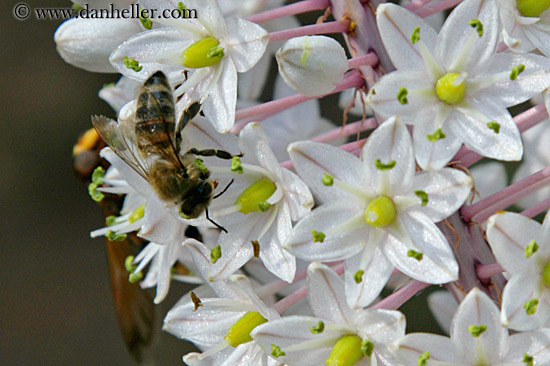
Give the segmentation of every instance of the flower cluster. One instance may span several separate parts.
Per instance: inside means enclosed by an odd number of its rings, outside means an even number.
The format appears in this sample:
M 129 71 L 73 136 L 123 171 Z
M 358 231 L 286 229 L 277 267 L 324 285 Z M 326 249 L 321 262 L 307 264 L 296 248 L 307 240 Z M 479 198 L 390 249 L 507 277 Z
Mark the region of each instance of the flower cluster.
M 121 80 L 100 90 L 100 96 L 114 108 L 118 118 L 92 116 L 93 125 L 108 146 L 100 152 L 108 169 L 96 168 L 88 189 L 94 201 L 125 197 L 118 215 L 106 217 L 106 226 L 90 234 L 121 242 L 134 233 L 148 243 L 137 256 L 115 264 L 127 270 L 130 282 L 139 282 L 143 288 L 156 287 L 155 304 L 164 301 L 173 280 L 200 285 L 187 294 L 167 313 L 163 329 L 194 344 L 200 350 L 183 356 L 186 365 L 327 366 L 410 365 L 550 365 L 550 251 L 550 212 L 541 223 L 532 218 L 550 209 L 550 153 L 548 147 L 550 96 L 550 0 L 415 0 L 399 5 L 383 1 L 339 0 L 262 1 L 190 0 L 137 0 L 145 8 L 176 11 L 197 10 L 197 18 L 149 19 L 145 13 L 139 19 L 67 20 L 54 34 L 58 52 L 67 62 L 91 72 L 120 72 Z M 447 288 L 430 299 L 430 309 L 450 336 L 405 332 L 405 315 L 396 309 L 430 284 Z M 318 98 L 342 92 L 346 112 L 363 114 L 361 120 L 335 127 L 321 116 Z M 495 161 L 467 169 L 482 158 L 523 162 L 507 187 L 509 167 Z M 293 15 L 324 9 L 318 23 L 301 27 Z M 273 100 L 261 103 L 259 97 L 274 84 Z M 275 83 L 267 79 L 274 59 L 279 67 Z M 328 35 L 342 32 L 346 47 Z M 522 103 L 539 99 L 543 102 L 527 110 Z M 130 7 L 134 1 L 115 1 L 117 8 Z M 394 288 L 393 294 L 381 299 L 384 288 Z M 521 214 L 502 210 L 523 207 Z M 434 13 L 440 17 L 429 22 L 424 18 Z

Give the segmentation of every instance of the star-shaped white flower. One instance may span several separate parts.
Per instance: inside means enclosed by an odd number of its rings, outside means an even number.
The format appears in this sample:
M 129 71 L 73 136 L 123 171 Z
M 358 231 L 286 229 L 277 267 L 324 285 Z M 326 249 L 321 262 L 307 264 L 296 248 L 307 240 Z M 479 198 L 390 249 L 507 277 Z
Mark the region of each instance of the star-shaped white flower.
M 253 123 L 246 126 L 239 135 L 238 147 L 243 156 L 233 168 L 234 182 L 228 191 L 212 202 L 210 209 L 212 217 L 229 231 L 220 235 L 219 243 L 222 255 L 217 260 L 208 279 L 215 281 L 226 278 L 247 262 L 256 253 L 269 271 L 287 282 L 292 282 L 296 268 L 295 257 L 282 249 L 282 245 L 288 238 L 292 229 L 292 221 L 298 221 L 308 213 L 313 206 L 313 198 L 306 184 L 296 175 L 285 168 L 281 168 L 267 141 L 267 137 L 260 124 Z M 227 173 L 232 173 L 227 169 Z
M 361 159 L 330 145 L 311 142 L 293 143 L 288 150 L 298 173 L 308 184 L 322 205 L 297 224 L 284 247 L 301 259 L 329 261 L 346 259 L 346 290 L 349 305 L 353 308 L 365 307 L 380 293 L 395 266 L 406 275 L 427 283 L 444 283 L 457 280 L 458 266 L 447 240 L 435 224 L 449 216 L 461 206 L 470 192 L 472 179 L 458 170 L 446 168 L 438 172 L 415 172 L 415 167 L 411 140 L 407 127 L 395 118 L 391 118 L 375 130 L 362 150 Z
M 523 331 L 540 327 L 550 319 L 550 214 L 547 214 L 542 225 L 535 221 L 519 214 L 506 212 L 494 215 L 488 220 L 487 235 L 489 243 L 498 262 L 510 277 L 503 291 L 501 323 L 512 329 Z
M 530 52 L 537 49 L 547 56 L 550 56 L 550 34 L 549 30 L 550 24 L 550 2 L 546 0 L 501 0 L 499 3 L 499 11 L 503 29 L 502 31 L 503 39 L 507 46 L 514 52 Z
M 460 366 L 493 365 L 497 366 L 512 365 L 547 365 L 550 357 L 550 329 L 542 329 L 538 331 L 521 333 L 509 336 L 507 330 L 500 325 L 499 318 L 499 310 L 489 297 L 478 289 L 474 288 L 461 303 L 453 319 L 451 327 L 450 338 L 434 334 L 420 333 L 409 334 L 394 344 L 396 353 L 403 365 L 455 365 Z
M 348 307 L 345 300 L 344 283 L 333 270 L 317 262 L 313 262 L 308 268 L 307 286 L 308 290 L 308 300 L 315 316 L 291 316 L 260 325 L 253 330 L 251 334 L 254 340 L 267 352 L 282 362 L 292 365 L 308 366 L 329 365 L 348 365 L 361 366 L 376 365 L 378 356 L 386 359 L 391 357 L 388 346 L 403 336 L 405 331 L 405 317 L 400 312 L 377 309 L 368 309 L 354 310 Z
M 127 40 L 112 53 L 110 59 L 115 69 L 126 76 L 140 80 L 144 80 L 154 72 L 162 70 L 174 84 L 184 83 L 175 90 L 176 97 L 183 96 L 178 103 L 180 108 L 194 101 L 200 101 L 203 105 L 203 111 L 219 132 L 228 132 L 234 124 L 237 93 L 237 72 L 246 72 L 254 66 L 264 53 L 268 42 L 268 35 L 266 31 L 254 23 L 235 17 L 225 20 L 216 0 L 187 0 L 181 3 L 189 10 L 197 10 L 197 19 L 157 19 L 164 27 L 143 32 Z M 177 11 L 173 1 L 163 0 L 142 0 L 142 5 L 147 8 L 154 8 L 161 12 L 165 10 Z
M 384 76 L 369 92 L 368 104 L 383 117 L 398 114 L 405 123 L 414 125 L 414 138 L 415 155 L 419 165 L 424 169 L 439 170 L 450 161 L 463 143 L 476 152 L 484 156 L 501 160 L 519 160 L 524 152 L 519 131 L 506 108 L 527 100 L 547 88 L 550 83 L 550 60 L 542 56 L 495 52 L 499 35 L 498 9 L 494 0 L 465 0 L 453 11 L 438 34 L 421 18 L 401 7 L 391 4 L 381 4 L 377 12 L 377 20 L 383 42 L 397 70 Z
M 183 358 L 187 365 L 233 366 L 272 366 L 281 364 L 263 351 L 250 336 L 250 331 L 256 326 L 279 318 L 278 313 L 264 304 L 254 291 L 250 282 L 244 275 L 233 275 L 226 281 L 221 281 L 211 284 L 215 294 L 208 288 L 202 286 L 194 290 L 195 299 L 188 295 L 184 296 L 168 313 L 164 321 L 163 329 L 180 338 L 189 340 L 206 352 L 200 353 L 189 353 Z M 208 248 L 194 240 L 188 240 L 185 245 L 190 251 L 196 263 L 201 276 L 207 276 L 210 263 L 210 252 Z

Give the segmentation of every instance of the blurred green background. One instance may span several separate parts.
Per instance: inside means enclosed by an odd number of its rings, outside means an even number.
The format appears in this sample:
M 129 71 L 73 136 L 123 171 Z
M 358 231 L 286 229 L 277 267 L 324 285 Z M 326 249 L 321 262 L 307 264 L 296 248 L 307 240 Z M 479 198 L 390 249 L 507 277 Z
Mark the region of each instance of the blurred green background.
M 90 239 L 87 233 L 104 225 L 100 209 L 88 196 L 86 187 L 78 181 L 72 170 L 72 147 L 80 133 L 91 127 L 90 114 L 114 115 L 109 106 L 97 97 L 98 90 L 106 83 L 116 81 L 117 75 L 92 74 L 65 64 L 56 52 L 52 35 L 61 21 L 31 19 L 18 22 L 13 16 L 13 7 L 20 1 L 4 0 L 0 5 L 2 10 L 1 37 L 3 55 L 0 59 L 2 86 L 0 97 L 2 128 L 0 135 L 0 200 L 2 229 L 0 233 L 0 285 L 3 293 L 0 299 L 0 365 L 134 365 L 133 360 L 126 350 L 118 329 L 109 281 L 103 239 Z M 181 356 L 187 351 L 184 343 L 164 333 L 154 352 L 159 365 L 182 365 Z M 420 309 L 408 306 L 409 330 L 427 330 L 434 326 Z M 158 312 L 157 325 L 170 307 L 185 290 L 181 287 L 174 287 L 169 298 Z M 69 0 L 42 1 L 26 0 L 31 7 L 55 7 L 70 6 Z M 341 112 L 336 110 L 337 98 L 323 99 L 323 110 L 332 109 L 336 120 L 340 120 Z

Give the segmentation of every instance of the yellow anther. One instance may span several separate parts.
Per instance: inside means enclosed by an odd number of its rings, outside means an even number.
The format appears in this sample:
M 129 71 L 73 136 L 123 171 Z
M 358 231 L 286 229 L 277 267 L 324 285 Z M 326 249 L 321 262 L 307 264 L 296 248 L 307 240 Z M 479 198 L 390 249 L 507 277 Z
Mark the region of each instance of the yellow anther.
M 268 321 L 260 313 L 256 312 L 248 312 L 242 317 L 229 329 L 225 338 L 229 343 L 233 347 L 237 347 L 238 345 L 246 343 L 252 340 L 250 333 L 255 327 L 264 323 Z
M 463 99 L 465 95 L 465 86 L 464 77 L 457 73 L 448 73 L 437 81 L 436 86 L 436 94 L 439 99 L 444 102 L 452 105 L 460 103 Z
M 355 335 L 348 335 L 340 338 L 332 349 L 331 353 L 329 357 L 324 363 L 328 366 L 353 366 L 360 361 L 363 356 L 362 348 L 362 339 Z
M 130 222 L 128 223 L 133 223 L 138 220 L 142 218 L 144 215 L 144 204 L 143 204 L 140 206 L 135 210 L 132 213 L 129 217 L 128 221 Z
M 377 227 L 383 227 L 393 223 L 396 218 L 397 214 L 393 201 L 389 198 L 385 196 L 379 196 L 370 202 L 367 207 L 365 212 L 365 216 L 366 222 L 372 226 Z
M 549 8 L 550 8 L 550 0 L 517 0 L 517 4 L 519 12 L 524 16 L 529 17 L 537 17 Z
M 543 269 L 542 273 L 542 277 L 544 284 L 548 287 L 550 287 L 550 262 L 547 262 Z
M 217 64 L 224 56 L 224 51 L 222 47 L 219 47 L 219 42 L 216 38 L 208 37 L 195 42 L 184 50 L 181 56 L 181 62 L 184 67 L 191 68 L 201 68 L 211 66 Z
M 235 203 L 239 207 L 239 211 L 245 214 L 252 212 L 259 211 L 264 208 L 267 200 L 276 190 L 276 185 L 270 180 L 266 178 L 262 178 L 252 184 L 240 194 Z

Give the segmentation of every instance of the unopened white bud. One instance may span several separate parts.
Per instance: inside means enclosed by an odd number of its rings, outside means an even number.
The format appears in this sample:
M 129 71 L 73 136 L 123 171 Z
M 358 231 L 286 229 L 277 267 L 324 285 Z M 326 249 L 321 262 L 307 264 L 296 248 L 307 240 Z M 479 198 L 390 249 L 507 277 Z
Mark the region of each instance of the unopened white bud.
M 279 71 L 285 82 L 300 93 L 306 96 L 317 96 L 331 92 L 342 79 L 348 68 L 348 62 L 345 51 L 341 45 L 335 40 L 331 38 L 323 36 L 306 36 L 289 39 L 278 51 L 276 55 Z
M 142 31 L 142 27 L 137 19 L 94 19 L 76 18 L 65 21 L 56 31 L 54 37 L 57 46 L 57 50 L 61 57 L 68 63 L 74 66 L 93 72 L 115 72 L 109 61 L 109 57 L 113 50 L 130 37 Z

